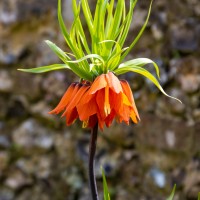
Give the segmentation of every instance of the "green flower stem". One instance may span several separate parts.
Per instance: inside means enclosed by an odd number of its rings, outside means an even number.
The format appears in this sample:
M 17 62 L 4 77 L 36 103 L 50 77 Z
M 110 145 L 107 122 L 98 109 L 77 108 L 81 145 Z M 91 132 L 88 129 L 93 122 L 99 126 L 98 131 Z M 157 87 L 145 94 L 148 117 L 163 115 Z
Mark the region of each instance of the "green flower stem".
M 98 123 L 96 123 L 96 125 L 91 130 L 91 134 L 89 150 L 89 161 L 88 165 L 89 175 L 89 183 L 91 192 L 92 200 L 99 200 L 97 189 L 95 176 L 94 171 L 94 163 L 95 163 L 94 161 L 96 149 L 97 136 L 98 132 Z

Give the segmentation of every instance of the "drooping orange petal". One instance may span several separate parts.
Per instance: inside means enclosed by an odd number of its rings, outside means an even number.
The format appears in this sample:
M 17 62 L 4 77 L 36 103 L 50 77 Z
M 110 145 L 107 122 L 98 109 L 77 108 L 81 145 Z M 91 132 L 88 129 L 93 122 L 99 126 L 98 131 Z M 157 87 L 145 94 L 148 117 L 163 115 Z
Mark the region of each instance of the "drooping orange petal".
M 119 93 L 122 92 L 122 87 L 118 78 L 111 72 L 109 72 L 109 73 L 105 75 L 109 88 L 111 88 L 115 93 Z
M 137 124 L 138 123 L 138 119 L 134 111 L 132 109 L 130 115 L 130 116 L 133 122 Z
M 80 100 L 88 89 L 89 87 L 90 86 L 83 85 L 75 95 L 72 100 L 68 105 L 67 108 L 70 109 L 74 107 L 78 104 Z
M 123 101 L 121 100 L 123 100 L 122 97 L 122 93 L 121 92 L 118 94 L 114 93 L 111 89 L 109 95 L 110 93 L 110 103 L 111 109 L 115 110 L 116 114 L 118 112 L 120 108 Z
M 127 124 L 129 124 L 130 114 L 131 110 L 130 112 L 130 107 L 125 105 L 122 105 L 118 114 L 119 115 L 119 119 L 120 123 L 123 121 Z
M 104 110 L 104 103 L 105 95 L 105 91 L 106 90 L 102 89 L 98 91 L 97 92 L 96 96 L 96 100 L 98 107 L 98 111 L 101 118 L 102 119 L 104 120 L 106 117 Z
M 121 81 L 121 85 L 123 89 L 124 94 L 128 97 L 129 101 L 131 102 L 135 113 L 139 120 L 140 120 L 139 114 L 136 106 L 135 103 L 131 89 L 127 81 L 125 80 L 121 80 L 120 83 Z
M 68 104 L 73 96 L 72 95 L 77 89 L 77 83 L 72 83 L 67 90 L 61 99 L 58 105 L 53 110 L 48 113 L 51 114 L 57 114 L 61 112 Z
M 99 113 L 97 113 L 98 121 L 99 128 L 103 131 L 104 125 L 105 120 L 101 118 L 101 117 Z
M 84 104 L 79 104 L 76 106 L 78 111 L 79 117 L 80 120 L 83 121 L 87 120 L 89 117 L 97 113 L 98 107 L 97 109 L 97 104 L 95 99 L 95 95 L 94 98 L 91 99 L 88 103 Z
M 88 89 L 90 87 L 85 85 L 80 85 L 80 88 L 79 89 L 73 97 L 72 97 L 70 102 L 66 108 L 66 110 L 63 114 L 62 116 L 64 116 L 66 111 L 68 110 L 72 110 L 79 102 L 82 97 Z
M 78 117 L 78 113 L 76 108 L 75 108 L 71 110 L 66 113 L 66 122 L 67 126 L 69 126 L 75 122 L 75 121 Z
M 87 103 L 93 98 L 94 98 L 94 94 L 90 94 L 90 89 L 88 89 L 83 95 L 78 104 L 81 105 L 83 105 Z
M 91 86 L 90 91 L 89 89 L 89 94 L 93 94 L 97 92 L 99 90 L 106 87 L 107 86 L 107 82 L 105 76 L 105 74 L 101 74 L 103 75 L 98 76 L 94 81 Z
M 110 126 L 112 123 L 113 119 L 114 119 L 116 114 L 114 110 L 112 110 L 110 114 L 106 117 L 105 122 L 106 126 L 109 127 L 110 127 Z
M 122 103 L 128 106 L 132 106 L 132 105 L 127 96 L 123 93 L 122 94 Z

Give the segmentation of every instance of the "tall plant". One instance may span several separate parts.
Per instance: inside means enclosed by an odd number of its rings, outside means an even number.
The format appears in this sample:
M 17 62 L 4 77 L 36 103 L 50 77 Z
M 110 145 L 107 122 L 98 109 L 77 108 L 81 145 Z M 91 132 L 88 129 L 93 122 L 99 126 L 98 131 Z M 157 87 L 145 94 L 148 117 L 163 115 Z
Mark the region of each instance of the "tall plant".
M 83 122 L 83 128 L 87 127 L 91 128 L 91 134 L 89 158 L 89 166 L 88 164 L 91 195 L 93 200 L 97 200 L 98 196 L 94 172 L 94 160 L 96 145 L 98 127 L 103 131 L 105 125 L 110 127 L 114 119 L 119 123 L 124 122 L 129 125 L 130 118 L 136 124 L 140 119 L 129 83 L 125 80 L 119 80 L 117 76 L 129 72 L 137 73 L 144 76 L 154 83 L 163 94 L 180 102 L 180 100 L 170 96 L 165 92 L 157 79 L 159 76 L 159 68 L 155 62 L 147 58 L 137 58 L 127 61 L 123 61 L 133 48 L 140 38 L 148 22 L 151 10 L 152 2 L 151 1 L 146 20 L 141 29 L 132 42 L 128 47 L 123 47 L 128 34 L 137 0 L 130 0 L 128 9 L 125 4 L 127 2 L 123 0 L 97 0 L 94 16 L 92 14 L 87 0 L 80 0 L 78 4 L 76 0 L 72 0 L 72 7 L 74 18 L 71 29 L 67 31 L 61 12 L 61 0 L 58 0 L 58 19 L 60 28 L 64 38 L 71 52 L 67 53 L 50 41 L 45 41 L 54 53 L 59 57 L 63 64 L 56 64 L 29 69 L 18 69 L 21 71 L 33 73 L 40 73 L 63 69 L 71 70 L 80 78 L 80 82 L 71 84 L 56 107 L 49 114 L 58 114 L 63 111 L 62 117 L 66 117 L 66 124 L 71 125 L 78 119 Z M 90 36 L 91 43 L 88 42 L 80 17 L 82 11 L 86 21 Z M 150 73 L 144 66 L 151 63 L 154 67 L 157 75 L 157 78 Z

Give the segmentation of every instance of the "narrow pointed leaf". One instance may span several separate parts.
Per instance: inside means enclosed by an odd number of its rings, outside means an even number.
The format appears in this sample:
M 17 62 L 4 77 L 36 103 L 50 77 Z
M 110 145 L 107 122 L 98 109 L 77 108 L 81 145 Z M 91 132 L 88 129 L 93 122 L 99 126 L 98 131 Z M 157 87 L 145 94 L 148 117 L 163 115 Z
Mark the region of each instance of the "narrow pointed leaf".
M 151 11 L 153 0 L 151 0 L 151 2 L 149 8 L 149 9 L 146 20 L 137 36 L 131 44 L 129 49 L 127 49 L 124 53 L 121 58 L 121 61 L 124 60 L 124 59 L 132 49 L 138 41 L 142 35 L 148 23 Z
M 62 17 L 61 6 L 61 0 L 58 0 L 58 19 L 61 31 L 68 45 L 72 51 L 73 53 L 76 57 L 78 59 L 84 56 L 83 51 L 81 51 L 81 50 L 77 48 L 77 44 L 75 38 L 71 38 L 68 32 L 67 31 L 64 21 Z M 84 71 L 87 71 L 89 69 L 89 65 L 83 61 L 82 66 L 84 69 Z
M 126 73 L 131 71 L 132 72 L 138 73 L 146 77 L 154 83 L 163 94 L 180 102 L 181 104 L 182 102 L 180 100 L 167 94 L 164 90 L 160 84 L 157 80 L 150 72 L 143 68 L 138 66 L 130 66 L 128 67 L 123 67 L 119 68 L 114 71 L 117 75 Z
M 76 28 L 78 24 L 79 17 L 80 13 L 80 2 L 79 5 L 77 8 L 76 13 L 74 13 L 74 20 L 72 24 L 72 26 L 70 32 L 70 37 L 72 41 L 74 39 L 76 34 L 78 34 L 76 32 Z
M 117 56 L 118 55 L 120 61 L 120 57 L 119 52 L 121 52 L 121 48 L 120 46 L 116 41 L 112 40 L 105 40 L 101 42 L 98 44 L 110 43 L 115 45 L 111 45 L 110 47 L 114 46 L 113 47 L 113 50 L 109 49 L 105 50 L 105 52 L 103 52 L 103 56 L 104 56 L 106 60 L 106 64 L 105 62 L 107 68 L 108 68 L 112 67 L 109 65 L 111 64 L 107 62 L 111 61 L 111 58 L 114 57 L 116 58 Z M 110 51 L 110 53 L 107 52 Z M 107 45 L 106 48 L 108 47 Z M 107 57 L 106 55 L 107 53 Z M 116 54 L 116 57 L 115 56 Z
M 103 58 L 97 54 L 89 54 L 91 55 L 87 55 L 83 57 L 80 59 L 73 61 L 66 61 L 69 63 L 79 63 L 86 60 L 91 58 L 95 58 L 101 61 L 103 65 L 104 61 Z
M 80 16 L 79 15 L 77 19 L 76 30 L 77 34 L 80 38 L 83 45 L 87 53 L 87 54 L 91 54 L 90 49 L 89 49 L 85 34 L 80 20 Z M 73 0 L 72 3 L 73 10 L 74 16 L 77 16 L 77 13 L 79 13 L 79 6 L 77 6 L 77 4 L 76 0 Z
M 124 19 L 122 24 L 121 24 L 119 28 L 115 34 L 114 38 L 112 39 L 116 39 L 119 35 L 120 40 L 122 37 L 123 33 L 125 33 L 125 30 L 124 32 L 126 25 L 127 27 L 127 23 L 129 19 L 129 15 L 130 14 L 126 15 L 125 19 Z M 123 42 L 120 42 L 121 46 L 123 46 Z M 120 41 L 119 38 L 118 41 Z
M 106 12 L 106 8 L 107 6 L 108 0 L 98 0 L 97 3 L 94 18 L 94 24 L 93 22 L 94 28 L 93 27 L 94 34 L 92 36 L 92 52 L 96 54 L 101 54 L 101 50 L 99 46 L 99 42 L 103 40 L 105 40 L 104 29 L 104 20 Z
M 109 4 L 108 2 L 107 9 L 107 14 L 108 12 L 107 17 L 105 31 L 105 38 L 108 39 L 108 35 L 113 19 L 113 14 L 114 0 L 111 0 Z
M 61 4 L 61 0 L 58 0 L 58 12 L 57 10 L 58 14 L 58 19 L 60 27 L 60 28 L 65 39 L 68 45 L 75 55 L 76 55 L 76 50 L 73 43 L 71 41 L 70 35 L 69 35 L 65 26 L 64 21 L 62 17 Z
M 44 66 L 28 69 L 17 69 L 20 71 L 31 73 L 42 73 L 51 71 L 55 70 L 64 69 L 70 69 L 70 67 L 68 65 L 64 64 L 54 64 L 52 65 Z
M 83 53 L 82 49 L 79 49 L 75 38 L 70 38 L 70 36 L 68 32 L 67 31 L 64 21 L 62 17 L 61 10 L 61 0 L 58 0 L 58 19 L 61 30 L 64 37 L 68 45 L 72 51 L 73 53 L 76 57 L 76 59 L 79 59 L 83 57 L 84 55 L 84 51 Z M 84 71 L 88 71 L 89 69 L 89 64 L 87 62 L 83 62 L 82 65 L 82 67 Z M 85 2 L 85 0 L 82 1 Z
M 120 57 L 123 52 L 130 47 L 125 47 L 127 48 L 124 48 L 120 51 L 113 55 L 114 56 L 110 58 L 108 64 L 109 69 L 112 71 L 117 67 L 120 60 Z
M 102 167 L 101 168 L 102 172 L 103 182 L 104 196 L 104 200 L 110 200 L 110 195 L 109 195 L 107 183 L 104 171 Z
M 115 36 L 116 31 L 117 32 L 121 22 L 122 21 L 123 11 L 125 5 L 125 1 L 119 0 L 117 3 L 117 4 L 114 16 L 113 21 L 110 28 L 108 39 L 114 39 L 113 36 Z
M 171 195 L 166 199 L 169 200 L 173 200 L 175 194 L 176 186 L 177 185 L 174 185 Z
M 160 78 L 159 68 L 157 64 L 153 61 L 151 59 L 145 58 L 135 58 L 137 59 L 130 60 L 119 65 L 119 68 L 123 67 L 127 67 L 133 65 L 133 66 L 137 66 L 142 67 L 147 64 L 153 64 L 155 68 L 158 78 Z
M 114 18 L 111 12 L 110 14 L 109 12 L 110 16 L 110 21 L 106 22 L 109 23 L 109 28 L 107 24 L 106 25 L 106 35 L 105 39 L 108 40 L 116 40 L 116 33 L 117 33 L 119 29 L 121 24 L 123 24 L 124 17 L 123 14 L 125 5 L 125 1 L 120 0 L 119 2 L 118 0 L 116 7 L 114 15 Z M 115 44 L 109 43 L 106 44 L 106 48 L 104 52 L 104 55 L 110 55 L 110 53 L 113 48 L 113 45 Z M 124 46 L 119 43 L 119 44 L 121 48 Z M 110 9 L 112 10 L 113 8 L 111 7 Z M 122 28 L 121 31 L 123 32 Z M 113 3 L 112 1 L 111 3 Z M 116 42 L 118 42 L 117 40 Z
M 88 0 L 81 0 L 82 7 L 83 11 L 86 21 L 87 24 L 91 35 L 93 34 L 93 26 L 94 28 L 93 23 L 92 15 L 87 1 Z
M 123 46 L 129 31 L 130 25 L 131 25 L 133 12 L 137 2 L 137 0 L 134 1 L 130 0 L 130 6 L 129 11 L 126 17 L 126 23 L 122 26 L 123 30 L 123 32 L 122 30 L 119 36 L 118 41 L 121 47 L 122 46 Z M 121 60 L 122 62 L 122 59 Z
M 48 40 L 45 41 L 46 43 L 57 56 L 64 62 L 68 61 L 66 60 L 71 60 L 69 56 L 65 55 L 67 54 L 55 44 Z
M 66 64 L 71 68 L 71 70 L 79 76 L 85 79 L 92 80 L 92 75 L 87 73 L 85 70 L 85 68 L 81 66 L 80 67 L 76 65 L 74 64 L 76 63 L 70 63 L 69 61 L 71 60 L 69 56 L 63 51 L 53 43 L 50 41 L 47 40 L 45 41 L 55 54 Z M 89 69 L 89 64 L 88 67 Z

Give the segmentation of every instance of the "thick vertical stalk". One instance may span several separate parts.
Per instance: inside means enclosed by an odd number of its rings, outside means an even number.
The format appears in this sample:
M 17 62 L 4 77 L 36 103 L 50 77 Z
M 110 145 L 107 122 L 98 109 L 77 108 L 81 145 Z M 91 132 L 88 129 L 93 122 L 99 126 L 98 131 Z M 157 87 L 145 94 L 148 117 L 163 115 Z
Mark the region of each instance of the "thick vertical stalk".
M 98 122 L 91 130 L 90 146 L 89 149 L 89 161 L 88 165 L 89 173 L 89 183 L 91 192 L 92 200 L 99 200 L 97 189 L 95 176 L 94 171 L 94 167 L 95 161 L 94 161 L 96 149 L 97 136 L 98 130 Z

